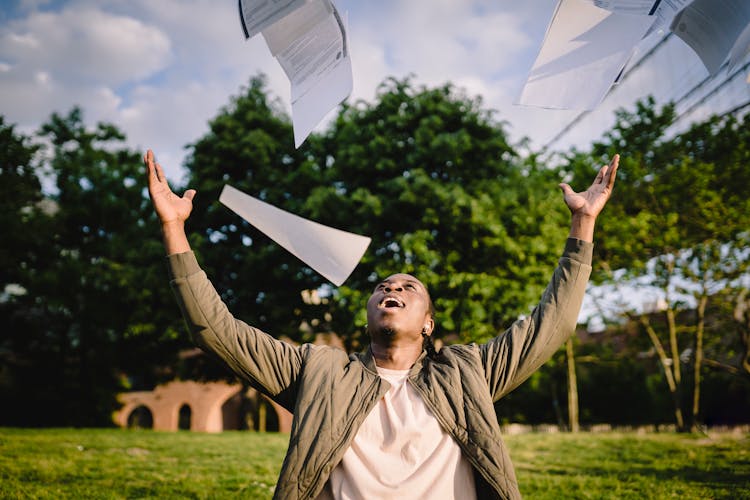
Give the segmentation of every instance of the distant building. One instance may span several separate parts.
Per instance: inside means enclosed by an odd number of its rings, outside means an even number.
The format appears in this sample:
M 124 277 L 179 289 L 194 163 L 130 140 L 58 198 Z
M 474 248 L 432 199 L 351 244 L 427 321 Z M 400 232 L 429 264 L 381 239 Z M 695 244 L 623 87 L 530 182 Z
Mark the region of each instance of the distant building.
M 147 428 L 164 431 L 189 430 L 199 432 L 221 432 L 225 430 L 245 430 L 291 432 L 292 414 L 254 389 L 250 388 L 245 389 L 240 383 L 183 381 L 176 380 L 159 386 L 150 391 L 132 391 L 118 394 L 118 400 L 123 406 L 112 415 L 114 423 L 123 428 Z M 343 341 L 334 333 L 317 333 L 314 344 L 331 346 L 344 349 Z M 187 355 L 194 356 L 195 352 L 191 351 Z M 274 411 L 268 412 L 269 406 Z
M 114 422 L 119 426 L 125 428 L 148 428 L 165 431 L 189 430 L 200 432 L 221 432 L 225 430 L 270 430 L 282 432 L 290 432 L 292 415 L 280 406 L 261 395 L 253 389 L 244 390 L 241 385 L 222 382 L 173 381 L 166 384 L 158 386 L 152 391 L 137 391 L 119 394 L 118 399 L 124 406 L 113 415 Z M 270 419 L 266 412 L 267 405 L 274 409 L 274 413 Z M 274 424 L 269 426 L 269 420 Z

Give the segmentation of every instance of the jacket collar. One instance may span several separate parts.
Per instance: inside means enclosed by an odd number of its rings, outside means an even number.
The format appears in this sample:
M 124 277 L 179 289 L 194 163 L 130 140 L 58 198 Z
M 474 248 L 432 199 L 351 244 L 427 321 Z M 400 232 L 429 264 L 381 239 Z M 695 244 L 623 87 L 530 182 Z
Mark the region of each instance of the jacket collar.
M 377 367 L 371 347 L 368 344 L 368 348 L 364 351 L 358 354 L 358 357 L 368 371 L 377 374 Z M 427 354 L 426 350 L 423 349 L 419 356 L 410 369 L 409 374 L 409 378 L 415 377 L 421 369 L 423 364 L 423 360 Z

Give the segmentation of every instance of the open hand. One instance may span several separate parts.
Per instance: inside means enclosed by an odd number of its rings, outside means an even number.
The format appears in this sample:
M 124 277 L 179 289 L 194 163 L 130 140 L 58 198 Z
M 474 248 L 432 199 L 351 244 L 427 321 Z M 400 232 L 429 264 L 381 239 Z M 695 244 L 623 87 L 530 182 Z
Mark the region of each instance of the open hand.
M 603 166 L 599 171 L 593 183 L 586 191 L 579 193 L 574 192 L 572 188 L 566 183 L 561 183 L 559 186 L 563 192 L 565 202 L 573 215 L 582 217 L 595 219 L 603 208 L 612 194 L 619 162 L 619 155 L 616 153 L 608 165 Z
M 192 201 L 196 193 L 193 189 L 187 190 L 181 198 L 173 193 L 168 184 L 163 171 L 159 164 L 154 162 L 154 155 L 150 148 L 144 156 L 144 164 L 147 168 L 148 186 L 149 193 L 156 212 L 163 226 L 174 222 L 183 223 L 189 216 L 192 210 Z

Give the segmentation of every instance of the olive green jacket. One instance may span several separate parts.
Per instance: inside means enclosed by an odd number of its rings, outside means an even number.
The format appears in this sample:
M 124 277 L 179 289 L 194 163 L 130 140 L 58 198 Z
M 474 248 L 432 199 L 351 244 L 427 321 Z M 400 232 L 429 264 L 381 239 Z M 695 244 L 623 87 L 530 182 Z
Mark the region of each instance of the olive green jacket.
M 288 499 L 316 498 L 324 488 L 331 471 L 341 459 L 365 418 L 389 388 L 389 384 L 378 376 L 371 351 L 347 355 L 344 351 L 331 347 L 307 344 L 297 347 L 278 340 L 232 316 L 190 252 L 168 256 L 173 288 L 190 332 L 197 343 L 205 350 L 219 356 L 234 372 L 294 414 L 289 446 L 275 491 L 275 498 Z M 553 355 L 574 330 L 591 269 L 592 244 L 569 238 L 558 266 L 539 303 L 529 316 L 516 322 L 506 331 L 485 344 L 454 345 L 443 347 L 437 357 L 430 358 L 423 352 L 410 371 L 409 380 L 445 431 L 453 437 L 474 469 L 478 496 L 482 498 L 520 498 L 514 470 L 502 439 L 493 404 L 520 384 Z

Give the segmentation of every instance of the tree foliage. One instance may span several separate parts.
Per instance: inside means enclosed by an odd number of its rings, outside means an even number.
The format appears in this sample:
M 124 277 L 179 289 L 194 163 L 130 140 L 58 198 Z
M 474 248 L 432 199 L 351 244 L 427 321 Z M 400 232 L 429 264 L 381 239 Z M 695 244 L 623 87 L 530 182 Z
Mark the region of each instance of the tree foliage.
M 254 78 L 241 95 L 234 98 L 209 124 L 209 132 L 194 143 L 187 161 L 188 176 L 187 185 L 197 190 L 193 212 L 188 222 L 191 243 L 200 256 L 202 264 L 234 314 L 274 335 L 299 339 L 299 326 L 306 317 L 312 318 L 318 315 L 309 311 L 316 306 L 303 303 L 301 291 L 318 289 L 323 282 L 319 276 L 260 232 L 218 202 L 222 187 L 227 184 L 290 212 L 305 216 L 304 201 L 320 178 L 319 166 L 307 145 L 296 151 L 293 146 L 291 124 L 276 102 L 269 101 L 263 78 Z
M 675 117 L 673 106 L 658 109 L 650 99 L 637 104 L 634 111 L 619 110 L 616 125 L 589 152 L 572 155 L 567 169 L 575 177 L 590 175 L 594 161 L 618 152 L 622 155 L 617 194 L 611 201 L 597 235 L 598 278 L 605 281 L 625 277 L 659 291 L 663 301 L 660 305 L 632 302 L 644 299 L 642 295 L 630 296 L 623 309 L 640 323 L 650 339 L 664 369 L 665 378 L 672 394 L 678 426 L 685 428 L 696 425 L 699 418 L 700 376 L 705 356 L 717 366 L 739 365 L 742 357 L 727 360 L 728 329 L 712 327 L 719 322 L 707 320 L 706 311 L 721 309 L 723 302 L 733 303 L 746 292 L 750 238 L 747 215 L 750 211 L 750 173 L 747 166 L 750 155 L 750 135 L 746 122 L 731 115 L 712 118 L 674 136 L 669 128 Z M 692 405 L 685 405 L 687 391 L 693 391 Z M 689 406 L 691 419 L 682 418 Z M 664 315 L 664 322 L 654 317 Z M 682 314 L 687 309 L 694 314 Z
M 582 424 L 602 421 L 637 423 L 663 419 L 670 393 L 657 394 L 659 372 L 635 355 L 648 350 L 647 326 L 651 326 L 673 376 L 678 407 L 690 408 L 688 390 L 701 383 L 694 375 L 709 367 L 706 419 L 729 422 L 735 415 L 715 409 L 723 400 L 717 389 L 731 373 L 728 392 L 750 406 L 744 374 L 750 364 L 750 294 L 747 290 L 748 234 L 748 129 L 745 123 L 732 117 L 714 118 L 674 137 L 668 134 L 674 111 L 645 102 L 618 114 L 618 124 L 586 153 L 572 153 L 561 170 L 539 162 L 539 156 L 521 157 L 507 138 L 506 126 L 477 100 L 448 84 L 437 88 L 417 87 L 409 79 L 384 81 L 374 101 L 344 104 L 326 132 L 312 135 L 300 149 L 293 148 L 291 123 L 279 103 L 269 97 L 263 78 L 256 78 L 209 122 L 209 131 L 189 146 L 187 186 L 199 190 L 187 229 L 200 261 L 235 315 L 279 337 L 311 342 L 318 333 L 337 332 L 350 350 L 364 348 L 365 302 L 377 280 L 396 272 L 412 272 L 428 286 L 437 308 L 438 336 L 449 342 L 484 341 L 530 310 L 550 276 L 566 237 L 569 215 L 556 186 L 563 177 L 577 190 L 587 188 L 597 168 L 616 151 L 622 155 L 617 191 L 597 225 L 597 279 L 644 276 L 667 292 L 668 308 L 650 315 L 632 306 L 641 335 L 627 335 L 628 350 L 589 344 L 580 346 L 578 379 Z M 87 128 L 77 107 L 65 115 L 54 114 L 34 137 L 25 137 L 0 117 L 0 227 L 3 239 L 0 261 L 0 423 L 15 425 L 108 425 L 118 390 L 147 387 L 175 377 L 224 377 L 226 372 L 202 358 L 178 359 L 179 351 L 190 345 L 168 285 L 157 223 L 145 192 L 139 153 L 126 148 L 123 134 L 110 123 Z M 336 228 L 371 236 L 372 244 L 346 284 L 338 289 L 217 201 L 225 183 L 286 210 Z M 560 355 L 497 407 L 501 420 L 530 422 L 563 421 L 564 365 Z M 606 404 L 614 378 L 624 398 L 616 404 Z M 635 413 L 630 397 L 654 408 Z
M 485 340 L 519 316 L 529 311 L 549 276 L 564 241 L 567 216 L 556 189 L 556 175 L 542 167 L 525 165 L 508 142 L 502 123 L 495 120 L 478 99 L 471 99 L 450 85 L 434 89 L 416 88 L 408 81 L 389 80 L 382 85 L 374 103 L 345 104 L 325 135 L 312 138 L 297 152 L 290 147 L 291 129 L 287 118 L 267 99 L 261 78 L 256 80 L 210 123 L 210 132 L 193 145 L 188 184 L 200 192 L 190 228 L 195 231 L 203 260 L 234 312 L 272 333 L 304 341 L 317 331 L 335 331 L 345 338 L 349 348 L 363 348 L 364 304 L 376 280 L 399 271 L 416 275 L 431 289 L 443 334 L 452 334 L 462 341 Z M 361 263 L 343 287 L 336 289 L 215 201 L 224 182 L 281 208 L 330 226 L 370 236 L 373 240 Z M 306 304 L 300 292 L 313 289 L 327 296 L 320 304 Z
M 25 251 L 31 244 L 38 231 L 29 231 L 29 225 L 33 219 L 34 212 L 42 198 L 40 179 L 33 163 L 34 156 L 38 148 L 30 142 L 30 138 L 16 132 L 13 124 L 6 124 L 4 118 L 0 115 L 0 184 L 3 190 L 0 199 L 0 225 L 3 243 L 0 247 L 0 286 L 4 288 L 10 284 L 18 284 L 19 273 Z M 7 293 L 7 289 L 0 292 Z
M 430 289 L 438 311 L 438 323 L 443 333 L 456 335 L 461 342 L 486 340 L 519 316 L 528 312 L 546 283 L 564 241 L 567 212 L 556 188 L 556 176 L 543 168 L 524 163 L 507 139 L 503 123 L 495 120 L 479 99 L 472 99 L 450 85 L 432 89 L 414 88 L 409 81 L 388 80 L 381 86 L 375 104 L 360 103 L 345 107 L 323 141 L 326 158 L 328 185 L 317 188 L 308 204 L 314 215 L 340 227 L 347 227 L 372 237 L 374 242 L 353 276 L 339 292 L 355 324 L 340 323 L 340 330 L 353 331 L 364 324 L 363 305 L 376 280 L 398 271 L 416 274 Z
M 124 136 L 112 125 L 100 124 L 92 131 L 84 126 L 81 111 L 76 108 L 64 116 L 54 114 L 39 132 L 50 144 L 45 156 L 51 185 L 47 194 L 40 192 L 38 178 L 27 183 L 35 187 L 21 204 L 20 212 L 24 215 L 24 231 L 9 233 L 4 242 L 17 250 L 14 282 L 23 293 L 6 296 L 2 343 L 8 362 L 3 374 L 2 397 L 15 403 L 2 416 L 5 424 L 109 425 L 116 391 L 132 384 L 123 377 L 131 374 L 137 383 L 148 384 L 160 378 L 157 369 L 173 361 L 178 333 L 174 316 L 177 311 L 166 287 L 161 259 L 163 254 L 151 208 L 144 194 L 139 154 L 122 146 Z M 15 162 L 24 161 L 15 172 L 34 167 L 28 161 L 34 149 L 27 147 Z

